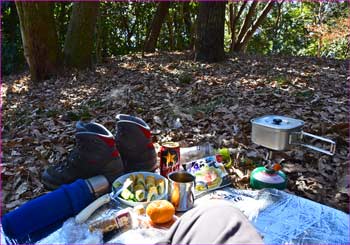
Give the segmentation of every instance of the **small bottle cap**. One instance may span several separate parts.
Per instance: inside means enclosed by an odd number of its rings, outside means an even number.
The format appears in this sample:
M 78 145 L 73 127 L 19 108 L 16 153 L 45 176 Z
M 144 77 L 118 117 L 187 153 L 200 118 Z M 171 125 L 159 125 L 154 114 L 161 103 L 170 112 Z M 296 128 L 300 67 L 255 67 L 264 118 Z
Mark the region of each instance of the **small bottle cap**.
M 282 169 L 282 167 L 279 163 L 275 163 L 273 166 L 273 170 L 278 171 Z
M 97 175 L 99 176 L 95 176 L 88 179 L 86 179 L 86 182 L 89 187 L 90 191 L 94 194 L 95 198 L 107 193 L 109 190 L 109 183 L 106 177 L 102 175 Z

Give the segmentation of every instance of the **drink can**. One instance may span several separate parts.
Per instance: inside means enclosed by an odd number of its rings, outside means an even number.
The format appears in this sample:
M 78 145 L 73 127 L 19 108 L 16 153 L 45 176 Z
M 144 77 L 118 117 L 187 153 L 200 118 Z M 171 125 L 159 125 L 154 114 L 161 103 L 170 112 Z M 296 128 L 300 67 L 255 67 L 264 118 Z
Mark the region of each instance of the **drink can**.
M 166 178 L 169 173 L 180 170 L 180 147 L 179 143 L 175 142 L 167 142 L 162 144 L 159 154 L 160 160 L 160 174 Z

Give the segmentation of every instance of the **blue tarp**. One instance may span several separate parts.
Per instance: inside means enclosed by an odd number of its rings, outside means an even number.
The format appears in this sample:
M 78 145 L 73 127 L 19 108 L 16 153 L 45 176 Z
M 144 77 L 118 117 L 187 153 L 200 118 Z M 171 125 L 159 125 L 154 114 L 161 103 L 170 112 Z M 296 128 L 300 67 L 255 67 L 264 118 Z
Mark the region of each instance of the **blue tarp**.
M 229 187 L 223 189 L 214 191 L 196 200 L 194 205 L 199 205 L 209 199 L 224 199 L 228 200 L 245 214 L 262 236 L 265 244 L 350 244 L 349 231 L 349 214 L 291 194 L 283 191 L 271 189 L 266 189 L 258 191 L 239 190 Z M 108 243 L 141 244 L 149 244 L 153 243 L 157 240 L 157 236 L 161 236 L 166 231 L 153 229 L 134 229 L 117 235 L 109 240 Z M 71 235 L 73 229 L 75 234 L 80 229 L 87 230 L 87 226 L 73 227 L 73 218 L 70 221 L 65 223 L 63 227 L 40 242 L 44 244 L 71 243 L 81 243 L 83 240 L 74 240 Z M 91 219 L 95 219 L 111 212 L 111 207 L 118 209 L 125 208 L 114 204 L 110 205 L 106 205 L 96 212 Z M 89 243 L 87 238 L 86 242 Z
M 268 189 L 257 191 L 238 190 L 231 188 L 224 188 L 226 189 L 214 192 L 203 198 L 223 198 L 232 201 L 236 207 L 240 209 L 251 221 L 258 231 L 263 237 L 264 242 L 268 244 L 350 244 L 349 231 L 349 215 L 343 212 L 315 202 L 281 191 L 273 189 Z

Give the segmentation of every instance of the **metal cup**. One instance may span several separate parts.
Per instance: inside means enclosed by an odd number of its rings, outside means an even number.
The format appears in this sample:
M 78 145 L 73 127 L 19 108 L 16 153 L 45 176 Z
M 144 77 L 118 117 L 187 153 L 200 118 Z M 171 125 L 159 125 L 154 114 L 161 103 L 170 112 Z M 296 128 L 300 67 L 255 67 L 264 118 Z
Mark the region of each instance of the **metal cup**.
M 169 189 L 169 197 L 170 201 L 174 206 L 176 211 L 186 211 L 190 209 L 194 206 L 194 196 L 195 176 L 185 171 L 176 171 L 168 174 L 169 186 L 168 191 Z

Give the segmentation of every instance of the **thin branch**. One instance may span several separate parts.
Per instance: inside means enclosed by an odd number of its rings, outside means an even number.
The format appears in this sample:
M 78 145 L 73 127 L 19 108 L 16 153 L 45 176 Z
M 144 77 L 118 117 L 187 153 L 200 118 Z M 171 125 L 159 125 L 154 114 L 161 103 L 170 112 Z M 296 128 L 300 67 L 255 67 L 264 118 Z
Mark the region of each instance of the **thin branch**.
M 247 32 L 244 37 L 240 45 L 241 45 L 241 49 L 243 49 L 243 51 L 246 47 L 248 42 L 254 33 L 257 29 L 262 23 L 272 8 L 274 4 L 274 1 L 272 0 L 268 2 L 268 3 L 263 10 L 261 14 L 256 20 L 253 24 L 251 28 Z
M 243 24 L 238 35 L 237 41 L 235 46 L 235 50 L 237 50 L 237 47 L 243 38 L 247 31 L 252 21 L 252 18 L 255 12 L 256 6 L 257 8 L 258 1 L 253 1 L 250 7 L 246 16 Z M 240 49 L 239 47 L 238 50 Z

